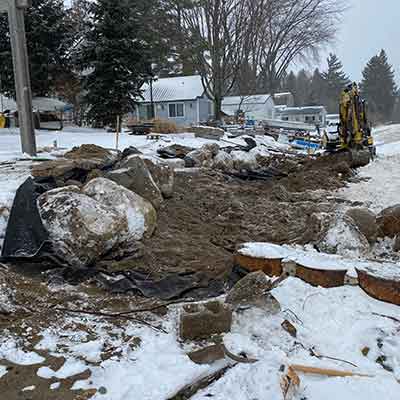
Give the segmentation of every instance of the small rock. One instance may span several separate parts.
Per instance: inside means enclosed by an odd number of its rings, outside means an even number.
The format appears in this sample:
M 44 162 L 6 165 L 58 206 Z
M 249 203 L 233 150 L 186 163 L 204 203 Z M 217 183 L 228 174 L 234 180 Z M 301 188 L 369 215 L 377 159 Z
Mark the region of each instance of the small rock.
M 248 274 L 238 282 L 235 285 L 229 292 L 226 298 L 226 302 L 232 305 L 235 310 L 242 307 L 257 307 L 267 311 L 271 314 L 276 314 L 280 312 L 280 303 L 268 292 L 271 288 L 271 282 L 263 271 L 257 271 Z
M 400 234 L 400 204 L 396 205 L 385 209 L 378 215 L 377 220 L 379 232 L 379 235 L 383 237 L 386 236 L 392 238 Z
M 105 387 L 101 386 L 100 388 L 99 386 L 98 392 L 99 394 L 104 395 L 107 393 L 107 389 Z
M 202 365 L 203 364 L 211 364 L 214 362 L 225 358 L 225 354 L 223 346 L 220 344 L 216 345 L 212 345 L 199 350 L 193 351 L 187 354 L 188 356 L 194 363 Z
M 361 351 L 361 352 L 363 355 L 363 356 L 367 357 L 370 351 L 370 348 L 368 347 L 364 347 Z
M 352 208 L 347 211 L 345 215 L 351 218 L 360 231 L 367 239 L 370 243 L 374 243 L 377 238 L 378 228 L 376 220 L 376 215 L 371 211 L 366 208 Z
M 182 340 L 196 340 L 207 339 L 214 335 L 229 332 L 231 328 L 232 320 L 232 310 L 230 306 L 217 301 L 211 301 L 206 303 L 194 303 L 183 307 L 180 316 L 180 336 Z
M 291 321 L 286 320 L 284 321 L 283 321 L 281 325 L 283 329 L 287 332 L 294 338 L 298 337 L 297 336 L 297 330 L 292 323 L 289 322 Z
M 172 197 L 174 188 L 174 170 L 170 166 L 166 164 L 156 163 L 149 159 L 143 159 L 152 176 L 154 180 L 161 192 L 164 198 L 168 198 Z
M 123 163 L 120 169 L 109 172 L 105 177 L 128 189 L 141 196 L 152 203 L 157 210 L 161 205 L 163 198 L 160 190 L 149 171 L 143 159 L 138 156 L 129 156 Z

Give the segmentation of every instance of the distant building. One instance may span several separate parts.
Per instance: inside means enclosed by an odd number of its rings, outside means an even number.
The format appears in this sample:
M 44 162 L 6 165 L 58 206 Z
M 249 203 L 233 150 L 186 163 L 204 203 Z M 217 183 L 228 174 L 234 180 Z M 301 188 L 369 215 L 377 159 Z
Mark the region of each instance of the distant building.
M 276 110 L 276 117 L 284 121 L 301 122 L 309 124 L 322 126 L 326 126 L 326 122 L 327 112 L 324 106 L 308 106 L 304 107 L 286 107 Z
M 266 94 L 264 95 L 236 96 L 224 97 L 222 104 L 222 111 L 229 116 L 235 116 L 239 113 L 244 113 L 246 119 L 258 121 L 273 119 L 275 112 L 275 106 L 273 96 Z
M 213 104 L 206 94 L 200 76 L 197 75 L 193 76 L 188 76 L 168 78 L 161 78 L 151 84 L 146 84 L 142 87 L 143 93 L 136 111 L 138 119 L 143 121 L 152 119 L 152 113 L 151 98 L 153 98 L 154 110 L 154 118 L 174 121 L 177 125 L 186 126 L 195 125 L 208 120 L 213 117 Z
M 292 107 L 295 105 L 294 102 L 294 97 L 292 93 L 290 92 L 283 92 L 281 93 L 275 93 L 273 97 L 274 97 L 274 102 L 276 106 L 281 106 Z

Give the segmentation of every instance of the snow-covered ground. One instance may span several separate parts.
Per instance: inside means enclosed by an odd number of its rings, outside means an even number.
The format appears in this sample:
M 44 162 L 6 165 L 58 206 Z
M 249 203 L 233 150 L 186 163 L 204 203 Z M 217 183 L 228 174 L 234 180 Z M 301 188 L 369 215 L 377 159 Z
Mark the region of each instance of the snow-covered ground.
M 283 400 L 280 384 L 282 365 L 300 364 L 370 375 L 370 377 L 329 378 L 325 376 L 300 375 L 301 385 L 294 399 L 321 400 L 354 400 L 375 399 L 400 400 L 400 322 L 400 307 L 377 301 L 368 296 L 358 287 L 348 286 L 332 289 L 313 287 L 295 278 L 289 278 L 272 292 L 283 308 L 280 313 L 272 316 L 261 310 L 253 308 L 235 315 L 232 331 L 224 337 L 225 346 L 234 354 L 246 353 L 248 357 L 259 359 L 255 364 L 238 364 L 227 372 L 225 376 L 205 390 L 196 394 L 192 399 L 241 400 L 262 399 Z M 223 365 L 199 366 L 191 362 L 186 354 L 187 347 L 177 341 L 177 307 L 171 306 L 166 317 L 153 317 L 153 324 L 160 324 L 167 333 L 157 332 L 148 327 L 127 321 L 123 327 L 113 325 L 100 317 L 86 316 L 68 316 L 40 332 L 42 339 L 33 349 L 28 345 L 31 327 L 27 325 L 21 337 L 16 337 L 6 331 L 0 332 L 0 382 L 8 373 L 4 365 L 6 360 L 19 365 L 40 365 L 37 375 L 49 381 L 49 390 L 57 391 L 57 380 L 77 374 L 89 368 L 92 374 L 89 379 L 76 382 L 73 388 L 103 388 L 92 398 L 99 400 L 123 400 L 133 398 L 144 400 L 165 400 L 183 386 Z M 340 196 L 364 202 L 376 211 L 399 202 L 400 186 L 400 126 L 390 126 L 374 131 L 378 142 L 378 160 L 360 170 L 360 176 L 369 180 L 352 184 L 340 191 Z M 58 147 L 67 148 L 86 143 L 94 143 L 109 148 L 115 148 L 115 137 L 103 131 L 68 129 L 60 133 L 38 132 L 38 147 L 51 146 L 56 139 Z M 30 161 L 13 164 L 0 164 L 0 206 L 10 207 L 16 189 L 29 174 Z M 120 149 L 131 145 L 150 155 L 160 147 L 175 143 L 196 147 L 213 141 L 194 138 L 193 134 L 171 135 L 157 142 L 122 134 L 120 140 Z M 0 162 L 22 157 L 17 133 L 4 130 L 0 132 Z M 35 352 L 44 351 L 67 358 L 65 364 L 58 370 L 50 369 L 45 358 Z M 285 318 L 297 328 L 297 338 L 293 338 L 280 327 Z M 35 388 L 30 387 L 30 382 L 22 382 L 20 390 L 29 388 L 29 397 L 35 399 Z M 104 361 L 102 355 L 108 352 L 113 354 Z M 5 226 L 0 217 L 0 235 Z
M 315 288 L 295 278 L 289 278 L 272 293 L 281 304 L 282 310 L 279 314 L 271 316 L 260 309 L 251 309 L 235 315 L 232 331 L 224 336 L 224 342 L 229 351 L 236 354 L 244 352 L 251 358 L 259 359 L 256 364 L 237 364 L 219 381 L 194 396 L 195 400 L 214 398 L 220 400 L 243 400 L 268 398 L 276 400 L 284 400 L 279 384 L 282 376 L 281 367 L 295 364 L 372 375 L 368 377 L 331 378 L 324 376 L 300 375 L 301 385 L 295 399 L 322 400 L 357 400 L 372 399 L 399 400 L 400 389 L 400 324 L 390 319 L 376 315 L 381 314 L 400 319 L 400 307 L 379 302 L 368 296 L 358 287 L 344 287 L 332 289 Z M 159 321 L 168 333 L 160 333 L 130 322 L 122 328 L 113 326 L 96 317 L 70 317 L 41 332 L 42 339 L 32 351 L 24 349 L 23 340 L 4 334 L 0 340 L 0 358 L 22 365 L 41 364 L 36 374 L 54 384 L 54 379 L 62 379 L 90 369 L 92 375 L 89 379 L 75 382 L 73 389 L 103 388 L 92 399 L 124 400 L 133 396 L 142 400 L 166 400 L 184 386 L 224 365 L 225 360 L 210 366 L 206 365 L 200 366 L 191 362 L 185 353 L 185 347 L 177 339 L 176 324 L 177 310 L 172 308 L 167 317 Z M 54 356 L 63 356 L 66 360 L 63 366 L 55 371 L 46 366 L 46 361 L 35 351 L 46 350 Z M 293 338 L 280 327 L 285 318 L 297 328 L 297 338 Z M 103 362 L 101 356 L 109 348 L 115 354 Z M 375 361 L 383 358 L 386 369 Z M 26 326 L 25 343 L 30 327 Z M 0 365 L 0 373 L 7 373 Z
M 400 203 L 400 125 L 393 125 L 377 128 L 374 132 L 375 139 L 377 144 L 377 158 L 374 162 L 363 168 L 359 169 L 359 177 L 363 178 L 363 182 L 351 184 L 347 187 L 339 191 L 340 195 L 351 201 L 359 201 L 363 202 L 374 211 L 378 212 L 387 207 Z

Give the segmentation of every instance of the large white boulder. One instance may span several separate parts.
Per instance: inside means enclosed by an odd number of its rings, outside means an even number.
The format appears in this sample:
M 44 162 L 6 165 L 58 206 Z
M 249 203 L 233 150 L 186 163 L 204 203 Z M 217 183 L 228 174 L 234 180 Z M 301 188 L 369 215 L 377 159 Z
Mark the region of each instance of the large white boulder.
M 49 238 L 58 256 L 72 266 L 77 267 L 89 266 L 113 248 L 120 241 L 120 232 L 128 231 L 127 220 L 121 216 L 114 208 L 101 203 L 81 192 L 79 188 L 74 186 L 68 186 L 59 189 L 55 189 L 42 194 L 37 201 L 38 207 L 43 224 L 49 233 Z
M 364 234 L 357 227 L 352 219 L 347 216 L 341 216 L 334 219 L 321 241 L 319 242 L 318 246 L 321 251 L 332 254 L 336 254 L 347 257 L 365 257 L 370 251 L 370 246 L 368 241 Z
M 120 230 L 120 241 L 125 242 L 130 242 L 140 240 L 144 237 L 150 237 L 153 233 L 156 227 L 157 219 L 156 211 L 150 202 L 128 189 L 108 179 L 102 178 L 96 178 L 87 183 L 82 190 L 83 193 L 100 203 L 105 207 L 112 210 L 118 214 L 118 218 L 127 222 L 125 231 Z

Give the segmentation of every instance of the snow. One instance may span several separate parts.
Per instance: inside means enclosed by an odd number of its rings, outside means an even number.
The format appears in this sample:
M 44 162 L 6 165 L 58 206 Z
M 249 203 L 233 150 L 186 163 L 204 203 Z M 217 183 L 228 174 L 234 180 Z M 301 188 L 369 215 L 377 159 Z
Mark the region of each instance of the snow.
M 42 367 L 38 369 L 37 374 L 40 377 L 46 379 L 50 379 L 54 377 L 58 379 L 65 379 L 72 376 L 82 373 L 88 369 L 87 365 L 83 361 L 73 358 L 68 358 L 63 365 L 58 371 L 54 371 L 48 367 Z
M 0 337 L 0 359 L 4 359 L 13 363 L 21 365 L 31 365 L 38 364 L 42 363 L 45 359 L 34 352 L 26 352 L 20 348 L 15 340 L 9 337 Z
M 260 243 L 253 242 L 249 243 L 245 243 L 239 247 L 238 252 L 243 255 L 258 258 L 279 259 L 283 259 L 288 257 L 291 255 L 291 251 L 281 246 L 268 243 Z
M 60 382 L 56 382 L 52 384 L 51 383 L 50 388 L 52 390 L 57 390 L 61 385 L 61 383 Z
M 377 143 L 377 159 L 369 165 L 358 170 L 358 176 L 363 180 L 358 183 L 352 183 L 345 188 L 338 191 L 339 196 L 349 200 L 363 202 L 368 207 L 375 212 L 379 212 L 383 209 L 394 205 L 400 203 L 399 195 L 400 191 L 400 125 L 392 125 L 375 129 L 374 136 Z
M 329 289 L 311 286 L 296 278 L 288 278 L 272 291 L 281 305 L 281 313 L 271 316 L 259 309 L 250 309 L 234 314 L 232 331 L 224 336 L 224 343 L 231 352 L 238 354 L 245 352 L 249 357 L 258 359 L 258 363 L 236 365 L 214 384 L 193 396 L 194 400 L 213 398 L 218 400 L 283 399 L 280 385 L 281 365 L 299 364 L 370 374 L 374 378 L 328 378 L 324 376 L 300 374 L 301 386 L 295 399 L 320 400 L 357 400 L 372 399 L 399 400 L 400 389 L 400 345 L 400 325 L 391 319 L 375 315 L 380 314 L 400 319 L 400 307 L 375 300 L 355 285 Z M 66 361 L 58 371 L 51 370 L 45 359 L 20 340 L 3 331 L 0 335 L 0 359 L 23 365 L 41 364 L 37 374 L 47 379 L 63 379 L 90 369 L 90 379 L 75 382 L 73 389 L 106 387 L 106 394 L 96 393 L 93 400 L 120 400 L 134 397 L 143 400 L 164 400 L 188 383 L 210 373 L 225 364 L 221 363 L 200 366 L 191 362 L 177 336 L 177 306 L 171 306 L 166 318 L 152 316 L 152 323 L 161 325 L 168 333 L 164 334 L 128 321 L 121 328 L 98 317 L 65 317 L 40 332 L 42 340 L 35 346 L 35 350 L 48 350 L 52 356 L 64 357 Z M 397 198 L 400 191 L 400 157 L 396 149 L 400 149 L 400 125 L 378 129 L 375 134 L 384 144 L 378 148 L 378 160 L 360 171 L 360 176 L 371 180 L 352 184 L 340 192 L 343 197 L 364 202 L 377 211 L 384 207 L 399 203 Z M 258 257 L 289 258 L 301 264 L 329 269 L 354 267 L 376 269 L 386 277 L 393 273 L 395 264 L 374 262 L 321 254 L 304 248 L 257 243 L 245 244 L 240 253 Z M 114 136 L 102 131 L 69 128 L 61 133 L 38 132 L 39 146 L 50 145 L 56 138 L 58 145 L 66 149 L 85 143 L 94 143 L 107 147 L 114 147 Z M 193 134 L 169 135 L 157 142 L 121 134 L 121 148 L 131 145 L 153 157 L 157 148 L 176 143 L 198 148 L 213 141 L 195 138 Z M 10 206 L 16 189 L 29 174 L 30 161 L 9 166 L 0 165 L 0 205 Z M 0 133 L 0 161 L 21 157 L 18 135 L 8 132 Z M 286 318 L 297 328 L 297 339 L 293 338 L 280 327 Z M 343 361 L 312 357 L 310 349 L 316 354 L 332 357 L 354 363 L 355 367 Z M 389 372 L 375 361 L 382 356 L 386 356 L 386 363 L 394 372 Z M 0 378 L 7 373 L 6 368 L 0 365 Z M 50 385 L 51 391 L 59 388 L 59 381 Z M 367 346 L 370 350 L 367 355 L 363 355 L 361 350 Z M 109 357 L 103 357 L 108 349 L 114 349 Z M 132 346 L 133 338 L 140 339 L 139 344 Z M 5 226 L 0 224 L 0 235 Z M 230 145 L 223 142 L 215 142 L 221 145 Z
M 0 379 L 7 374 L 8 370 L 7 372 L 7 367 L 0 365 Z
M 34 385 L 30 385 L 32 386 L 28 386 L 24 388 L 21 390 L 22 392 L 31 391 L 35 390 L 36 386 Z

